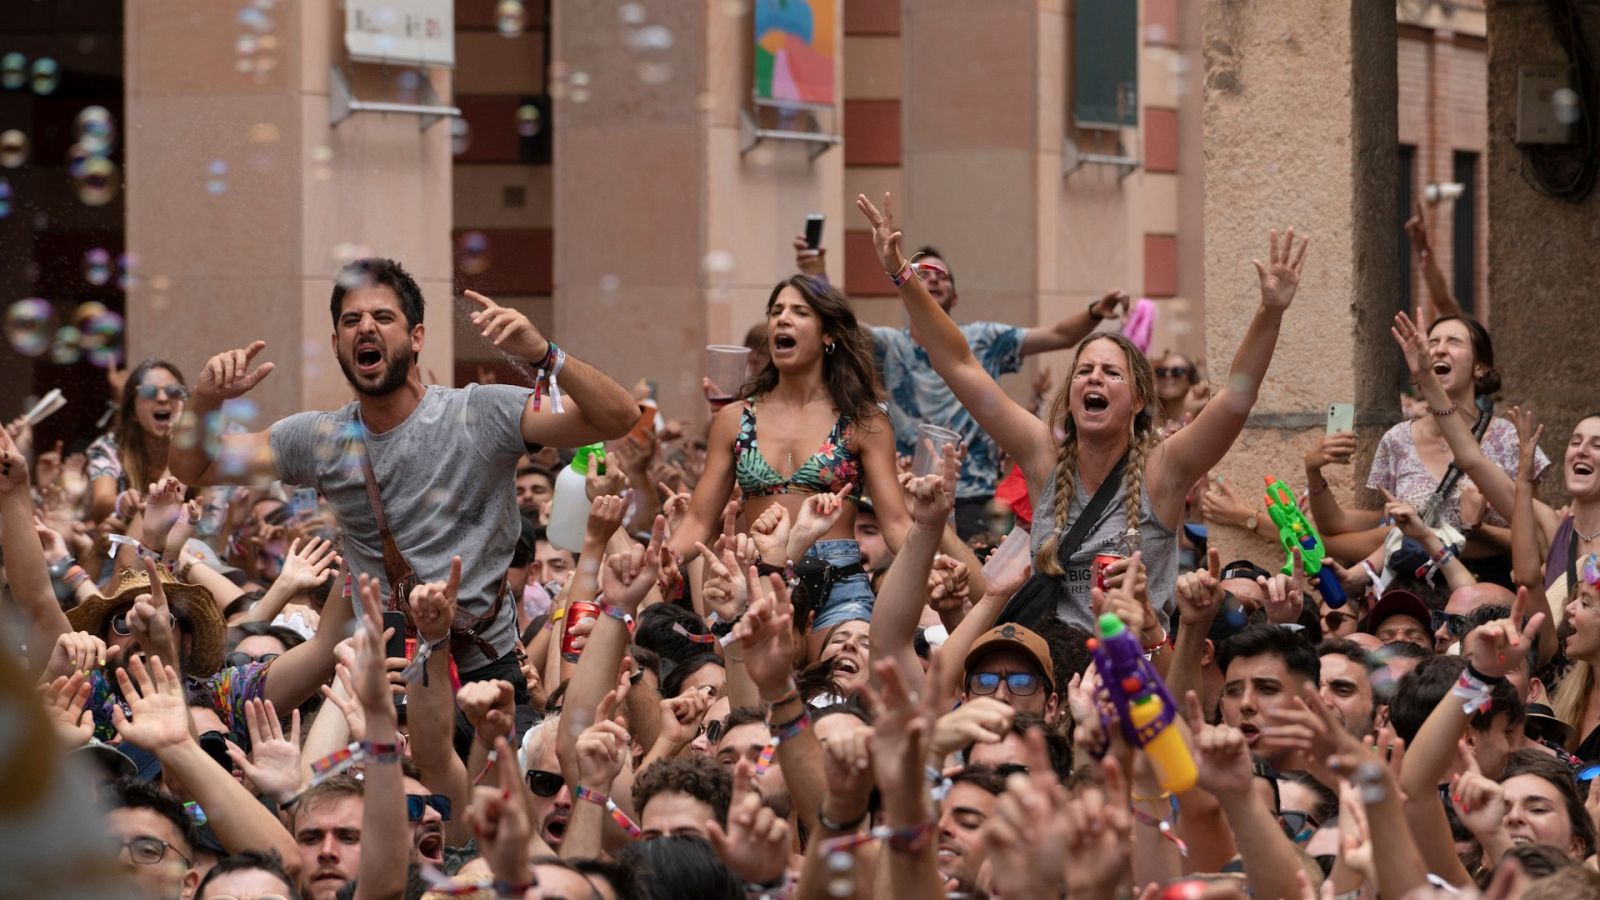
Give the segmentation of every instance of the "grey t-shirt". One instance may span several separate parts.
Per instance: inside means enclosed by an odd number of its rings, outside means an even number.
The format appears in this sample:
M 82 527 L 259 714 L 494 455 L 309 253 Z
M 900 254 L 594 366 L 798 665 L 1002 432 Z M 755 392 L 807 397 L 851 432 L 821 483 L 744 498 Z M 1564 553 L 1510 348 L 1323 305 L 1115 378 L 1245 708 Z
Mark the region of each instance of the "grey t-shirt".
M 403 423 L 384 433 L 365 436 L 386 517 L 398 547 L 420 582 L 447 580 L 452 555 L 462 556 L 458 625 L 488 612 L 508 568 L 519 529 L 514 483 L 516 461 L 527 450 L 519 426 L 530 390 L 516 385 L 472 385 L 459 389 L 429 386 L 418 406 Z M 333 506 L 343 533 L 343 554 L 352 572 L 380 578 L 387 593 L 381 538 L 366 489 L 359 443 L 362 431 L 356 402 L 330 412 L 302 412 L 278 421 L 270 428 L 270 443 L 279 478 L 289 484 L 317 487 Z M 514 604 L 506 602 L 496 623 L 479 630 L 500 655 L 510 651 L 515 641 Z M 463 648 L 456 661 L 465 672 L 490 662 L 477 648 Z

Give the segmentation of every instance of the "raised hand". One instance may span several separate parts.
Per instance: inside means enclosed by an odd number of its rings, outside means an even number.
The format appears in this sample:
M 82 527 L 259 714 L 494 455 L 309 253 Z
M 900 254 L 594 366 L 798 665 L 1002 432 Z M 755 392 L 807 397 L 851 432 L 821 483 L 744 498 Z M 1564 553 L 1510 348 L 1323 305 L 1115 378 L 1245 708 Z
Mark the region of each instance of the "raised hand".
M 790 530 L 787 558 L 798 560 L 837 523 L 842 515 L 846 500 L 854 488 L 854 484 L 846 484 L 840 491 L 814 494 L 807 498 Z
M 946 444 L 940 449 L 940 465 L 938 473 L 908 479 L 903 486 L 908 511 L 914 523 L 921 526 L 942 529 L 945 525 L 954 506 L 957 475 L 959 468 L 959 451 L 954 445 Z
M 1130 308 L 1131 298 L 1129 294 L 1119 288 L 1107 292 L 1093 304 L 1092 314 L 1100 320 L 1113 321 L 1121 318 Z
M 942 758 L 970 744 L 977 743 L 998 743 L 1010 733 L 1015 714 L 1014 708 L 991 697 L 979 697 L 939 717 L 934 723 L 929 743 L 930 757 Z
M 738 565 L 736 555 L 732 549 L 724 549 L 720 556 L 701 543 L 695 542 L 705 563 L 705 570 L 701 593 L 708 608 L 724 621 L 734 621 L 744 612 L 750 596 L 744 567 Z
M 969 599 L 969 574 L 965 563 L 950 557 L 936 555 L 929 573 L 929 606 L 944 615 L 960 613 Z
M 886 191 L 883 198 L 883 208 L 881 212 L 866 198 L 865 194 L 858 194 L 856 205 L 871 225 L 874 247 L 886 272 L 897 273 L 905 264 L 905 258 L 901 246 L 903 234 L 894 228 L 891 195 Z
M 1190 729 L 1196 765 L 1199 771 L 1199 786 L 1217 796 L 1246 794 L 1250 792 L 1253 778 L 1249 746 L 1241 730 L 1224 724 L 1210 725 L 1205 722 L 1199 698 L 1194 691 L 1188 691 L 1184 703 L 1184 713 Z
M 1133 634 L 1142 634 L 1148 629 L 1158 628 L 1158 621 L 1149 605 L 1147 591 L 1143 591 L 1139 585 L 1140 580 L 1147 580 L 1142 560 L 1142 551 L 1136 551 L 1132 556 L 1117 562 L 1123 568 L 1114 575 L 1110 567 L 1107 568 L 1106 579 L 1111 590 L 1103 591 L 1097 587 L 1091 587 L 1091 598 L 1096 617 L 1106 612 L 1115 613 Z M 1127 573 L 1132 573 L 1132 577 L 1127 577 Z
M 480 308 L 469 315 L 471 322 L 482 330 L 482 337 L 498 348 L 516 357 L 535 362 L 542 360 L 549 351 L 550 344 L 523 313 L 513 308 L 501 306 L 489 298 L 472 290 L 466 290 L 463 295 Z
M 725 829 L 714 820 L 705 821 L 706 832 L 713 848 L 725 864 L 749 884 L 762 884 L 774 881 L 784 873 L 789 857 L 790 832 L 787 821 L 777 815 L 764 803 L 760 794 L 750 788 L 755 768 L 748 759 L 740 759 L 734 766 L 732 795 Z
M 577 762 L 580 786 L 604 794 L 610 794 L 612 783 L 622 771 L 630 754 L 631 737 L 625 728 L 612 718 L 619 703 L 618 692 L 613 690 L 607 693 L 598 706 L 594 723 L 580 733 L 576 743 Z
M 1175 599 L 1183 624 L 1204 631 L 1220 610 L 1226 593 L 1220 586 L 1220 553 L 1216 547 L 1208 548 L 1206 568 L 1178 576 L 1175 586 Z
M 8 495 L 18 491 L 26 494 L 29 481 L 28 469 L 26 460 L 13 441 L 9 433 L 0 430 L 0 495 Z
M 1468 480 L 1463 479 L 1458 496 L 1458 510 L 1460 519 L 1464 527 L 1464 531 L 1473 529 L 1482 524 L 1488 510 L 1487 500 L 1478 488 Z
M 943 662 L 936 650 L 923 685 L 928 689 L 920 693 L 911 690 L 898 662 L 892 656 L 873 665 L 874 683 L 861 689 L 873 714 L 872 765 L 876 782 L 882 793 L 890 824 L 902 827 L 926 819 L 928 799 L 923 763 L 939 704 L 933 686 L 941 683 L 938 668 Z
M 769 699 L 781 696 L 791 679 L 794 641 L 793 610 L 787 586 L 780 575 L 774 574 L 768 577 L 771 594 L 763 592 L 760 574 L 753 567 L 746 570 L 747 590 L 752 600 L 733 631 L 743 648 L 746 670 L 763 697 Z
M 1276 624 L 1285 624 L 1297 622 L 1304 606 L 1305 585 L 1303 575 L 1303 553 L 1297 546 L 1292 552 L 1293 564 L 1293 575 L 1275 574 L 1271 576 L 1258 576 L 1257 581 L 1267 593 L 1265 605 L 1269 622 Z
M 39 454 L 35 461 L 35 484 L 42 489 L 49 486 L 55 485 L 61 474 L 62 468 L 62 456 L 63 442 L 58 440 L 53 450 Z
M 1532 648 L 1533 640 L 1544 620 L 1545 612 L 1536 613 L 1519 629 L 1517 624 L 1523 621 L 1528 601 L 1528 589 L 1520 586 L 1512 605 L 1510 617 L 1485 623 L 1472 630 L 1462 641 L 1462 655 L 1473 669 L 1490 678 L 1501 678 L 1508 672 L 1518 669 Z
M 1404 535 L 1421 541 L 1430 530 L 1417 511 L 1411 503 L 1398 499 L 1386 489 L 1380 488 L 1385 498 L 1384 513 Z
M 627 482 L 625 473 L 618 468 L 607 467 L 605 459 L 593 455 L 589 460 L 589 470 L 585 478 L 585 489 L 586 497 L 591 503 L 601 496 L 622 494 Z
M 691 745 L 697 736 L 698 727 L 712 701 L 707 694 L 699 690 L 690 690 L 676 697 L 660 700 L 660 729 L 657 744 L 666 746 L 673 756 Z
M 870 747 L 874 732 L 872 728 L 854 717 L 849 717 L 851 724 L 847 731 L 818 739 L 822 750 L 823 771 L 827 788 L 823 811 L 829 819 L 835 822 L 847 822 L 866 810 L 874 785 Z
M 519 766 L 502 764 L 493 767 L 497 781 L 494 786 L 482 786 L 474 789 L 465 817 L 482 855 L 488 861 L 495 879 L 516 884 L 529 883 L 532 870 L 529 860 L 528 842 L 532 831 L 529 815 L 522 796 L 525 789 L 519 782 Z M 494 751 L 498 760 L 514 760 L 513 750 L 506 738 L 502 737 L 495 740 Z
M 675 492 L 666 483 L 658 483 L 658 487 L 665 498 L 662 505 L 662 515 L 666 518 L 669 532 L 676 532 L 688 513 L 690 500 L 693 494 L 686 492 Z
M 1322 436 L 1305 455 L 1305 466 L 1310 471 L 1318 471 L 1330 464 L 1345 465 L 1349 464 L 1356 449 L 1356 433 L 1347 431 Z
M 630 615 L 637 612 L 639 604 L 657 580 L 660 568 L 661 549 L 664 541 L 665 519 L 658 516 L 654 524 L 649 547 L 633 546 L 629 552 L 610 555 L 602 569 L 602 592 L 607 603 L 618 606 Z
M 344 657 L 335 667 L 335 686 L 321 685 L 319 691 L 324 698 L 335 706 L 344 715 L 350 739 L 357 742 L 364 740 L 367 732 L 365 710 L 356 699 L 348 660 L 353 662 L 352 639 L 346 639 L 336 650 L 336 657 Z
M 1236 527 L 1245 527 L 1251 514 L 1264 515 L 1260 508 L 1253 508 L 1244 501 L 1230 483 L 1217 479 L 1208 481 L 1205 489 L 1201 494 L 1201 506 L 1202 516 L 1206 521 Z
M 1515 406 L 1510 410 L 1510 418 L 1516 429 L 1519 446 L 1519 459 L 1518 478 L 1532 482 L 1536 481 L 1538 442 L 1544 431 L 1544 425 L 1538 424 L 1532 409 Z
M 487 748 L 492 748 L 495 740 L 513 734 L 515 712 L 514 689 L 510 682 L 499 680 L 488 680 L 464 683 L 456 695 L 456 704 L 475 731 L 476 740 Z
M 1422 202 L 1416 201 L 1414 214 L 1404 222 L 1403 227 L 1413 249 L 1419 255 L 1428 253 L 1430 249 L 1426 215 Z
M 167 536 L 180 515 L 185 487 L 177 478 L 169 476 L 156 483 L 149 485 L 145 500 L 142 541 L 148 546 L 159 551 L 165 548 Z
M 1270 232 L 1270 244 L 1269 261 L 1265 266 L 1258 260 L 1251 260 L 1259 275 L 1262 305 L 1270 309 L 1283 310 L 1288 308 L 1296 292 L 1303 267 L 1309 240 L 1303 237 L 1297 249 L 1294 244 L 1294 228 L 1287 230 L 1280 250 L 1278 231 L 1274 228 Z
M 124 713 L 120 705 L 113 705 L 113 724 L 123 739 L 140 748 L 156 754 L 193 740 L 191 733 L 187 705 L 180 679 L 172 668 L 162 664 L 159 657 L 150 657 L 148 667 L 142 658 L 136 656 L 130 659 L 127 666 L 116 670 L 116 678 L 131 715 Z
M 259 794 L 280 804 L 286 803 L 302 790 L 304 774 L 300 753 L 300 716 L 298 708 L 291 713 L 291 727 L 286 735 L 272 702 L 251 698 L 245 706 L 246 722 L 252 750 L 248 755 L 230 740 L 227 745 L 229 756 L 235 766 L 251 783 Z
M 313 537 L 305 540 L 296 539 L 290 545 L 284 559 L 277 582 L 285 582 L 292 592 L 292 596 L 316 590 L 324 586 L 330 576 L 344 563 L 330 540 Z
M 94 721 L 87 706 L 93 688 L 84 672 L 76 671 L 69 675 L 60 676 L 41 686 L 43 704 L 59 739 L 67 748 L 76 748 L 88 742 L 93 735 Z
M 1395 314 L 1391 333 L 1402 351 L 1408 367 L 1412 382 L 1420 385 L 1428 379 L 1437 380 L 1430 363 L 1426 338 L 1419 323 L 1403 312 Z
M 787 548 L 792 525 L 786 507 L 780 504 L 772 504 L 750 526 L 750 535 L 762 560 L 770 564 L 779 565 L 787 561 Z
M 451 562 L 450 574 L 446 581 L 420 584 L 413 587 L 409 599 L 413 620 L 419 637 L 431 644 L 448 638 L 456 613 L 461 573 L 461 557 L 453 556 Z
M 359 600 L 355 632 L 352 639 L 353 658 L 349 667 L 350 686 L 367 719 L 374 720 L 381 716 L 396 716 L 384 652 L 386 631 L 382 625 L 382 594 L 379 579 L 363 575 L 358 576 L 356 596 Z
M 77 673 L 87 674 L 95 668 L 104 667 L 108 658 L 115 658 L 115 652 L 109 652 L 106 643 L 95 635 L 86 632 L 66 631 L 58 636 L 44 671 L 41 676 L 41 681 L 47 681 Z
M 258 340 L 244 348 L 226 351 L 210 358 L 201 372 L 195 387 L 195 397 L 199 406 L 214 407 L 226 400 L 241 396 L 251 390 L 269 375 L 275 369 L 275 363 L 266 362 L 251 370 L 251 364 L 267 345 L 265 341 Z
M 176 636 L 173 629 L 173 616 L 155 563 L 146 558 L 140 558 L 148 574 L 149 592 L 138 594 L 132 607 L 127 614 L 127 621 L 138 645 L 146 651 L 159 653 L 165 650 L 171 658 L 176 658 Z
M 604 546 L 622 525 L 627 515 L 631 495 L 631 491 L 624 491 L 622 495 L 601 495 L 593 498 L 586 524 L 585 540 L 597 546 Z
M 826 270 L 825 257 L 826 249 L 822 246 L 812 249 L 804 235 L 796 235 L 793 239 L 792 244 L 795 254 L 796 269 L 803 274 L 815 277 L 825 275 Z

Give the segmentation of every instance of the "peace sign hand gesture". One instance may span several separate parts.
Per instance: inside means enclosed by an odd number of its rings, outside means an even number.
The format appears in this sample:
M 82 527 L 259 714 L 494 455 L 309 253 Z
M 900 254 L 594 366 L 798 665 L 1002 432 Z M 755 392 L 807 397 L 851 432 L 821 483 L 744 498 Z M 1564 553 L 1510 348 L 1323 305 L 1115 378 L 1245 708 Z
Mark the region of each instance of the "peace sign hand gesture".
M 1263 307 L 1280 311 L 1288 308 L 1295 294 L 1302 271 L 1309 239 L 1302 238 L 1297 251 L 1294 245 L 1294 230 L 1291 226 L 1286 233 L 1281 249 L 1277 229 L 1270 230 L 1270 244 L 1269 261 L 1265 266 L 1258 260 L 1251 260 L 1258 272 Z
M 902 233 L 894 228 L 891 195 L 885 191 L 881 213 L 864 194 L 858 194 L 856 205 L 872 226 L 874 246 L 887 273 L 898 273 L 906 261 L 901 248 Z

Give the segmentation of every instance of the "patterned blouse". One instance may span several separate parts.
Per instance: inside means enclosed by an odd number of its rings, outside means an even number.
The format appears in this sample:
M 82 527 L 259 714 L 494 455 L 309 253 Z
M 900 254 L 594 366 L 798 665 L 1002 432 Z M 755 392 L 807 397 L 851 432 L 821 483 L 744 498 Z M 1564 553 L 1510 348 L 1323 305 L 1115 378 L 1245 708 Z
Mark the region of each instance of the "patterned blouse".
M 1440 484 L 1440 478 L 1429 473 L 1419 457 L 1411 428 L 1410 420 L 1400 422 L 1385 433 L 1375 454 L 1367 484 L 1369 488 L 1387 490 L 1399 500 L 1410 502 L 1420 510 Z M 1513 479 L 1517 478 L 1519 465 L 1519 447 L 1515 427 L 1506 419 L 1494 418 L 1481 441 L 1482 452 Z M 1472 481 L 1464 473 L 1439 508 L 1440 520 L 1461 529 L 1459 498 L 1461 489 Z M 1484 521 L 1488 524 L 1504 527 L 1510 523 L 1491 507 Z M 1540 449 L 1536 456 L 1536 474 L 1542 474 L 1551 461 Z

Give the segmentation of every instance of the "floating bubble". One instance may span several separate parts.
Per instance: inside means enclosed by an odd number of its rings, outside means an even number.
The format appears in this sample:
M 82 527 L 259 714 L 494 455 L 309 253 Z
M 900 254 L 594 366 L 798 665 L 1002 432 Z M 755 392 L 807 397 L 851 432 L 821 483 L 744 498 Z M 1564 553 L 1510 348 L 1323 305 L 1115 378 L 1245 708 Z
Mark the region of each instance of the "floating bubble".
M 713 250 L 706 254 L 703 260 L 703 267 L 708 273 L 722 275 L 732 271 L 735 264 L 735 258 L 732 253 L 724 250 Z
M 248 142 L 255 144 L 268 144 L 277 142 L 280 138 L 280 129 L 275 124 L 263 122 L 251 126 L 246 135 Z
M 67 171 L 70 178 L 77 179 L 82 178 L 86 172 L 88 161 L 101 155 L 91 152 L 81 144 L 75 144 L 69 146 L 66 153 Z
M 123 317 L 116 313 L 107 311 L 89 320 L 82 330 L 80 345 L 86 350 L 110 349 L 119 343 L 125 327 Z
M 0 219 L 8 217 L 12 209 L 13 190 L 8 178 L 0 177 Z
M 462 233 L 457 242 L 457 254 L 458 266 L 465 274 L 474 275 L 480 274 L 490 268 L 489 241 L 484 232 L 476 231 Z
M 171 278 L 164 274 L 158 274 L 151 277 L 149 284 L 152 290 L 159 291 L 164 291 L 170 288 L 171 284 Z
M 519 0 L 502 0 L 496 6 L 496 25 L 499 35 L 508 38 L 514 38 L 520 36 L 524 31 L 526 19 L 526 13 L 523 2 Z
M 116 197 L 119 187 L 119 172 L 115 164 L 103 157 L 91 157 L 84 163 L 82 176 L 75 181 L 75 191 L 80 201 L 89 206 L 104 206 Z
M 50 357 L 53 362 L 59 365 L 71 365 L 76 363 L 82 358 L 82 351 L 79 345 L 81 338 L 81 332 L 75 327 L 69 325 L 60 327 L 56 332 L 54 342 L 50 351 Z
M 252 34 L 244 34 L 239 37 L 235 46 L 236 53 L 242 57 L 247 57 L 255 54 L 259 47 L 258 38 Z
M 471 141 L 470 126 L 465 118 L 454 118 L 451 122 L 451 146 L 453 155 L 461 155 L 469 148 Z
M 238 13 L 237 18 L 238 23 L 259 34 L 272 30 L 273 23 L 270 17 L 259 7 L 251 6 L 243 9 Z
M 49 349 L 55 330 L 56 318 L 54 308 L 45 300 L 38 298 L 29 298 L 12 303 L 8 308 L 4 318 L 4 330 L 7 340 L 16 351 L 28 356 L 39 356 Z
M 29 142 L 25 133 L 16 129 L 9 129 L 0 134 L 0 165 L 9 168 L 15 168 L 26 162 L 29 149 Z
M 105 107 L 95 105 L 87 107 L 79 112 L 74 121 L 74 131 L 78 139 L 78 145 L 91 154 L 102 155 L 109 151 L 115 138 L 115 123 L 111 114 Z
M 666 50 L 671 48 L 674 42 L 673 32 L 665 26 L 659 25 L 650 25 L 638 29 L 631 33 L 628 39 L 628 44 L 635 49 L 644 50 Z
M 570 91 L 569 98 L 573 103 L 585 103 L 590 97 L 589 89 L 580 87 Z
M 96 317 L 104 314 L 108 311 L 105 305 L 97 301 L 88 301 L 78 305 L 71 315 L 71 323 L 80 328 L 87 327 L 87 323 Z
M 93 248 L 85 252 L 83 268 L 85 280 L 91 285 L 100 286 L 107 284 L 110 280 L 112 275 L 112 258 L 110 252 L 103 248 Z
M 117 257 L 117 266 L 118 270 L 117 281 L 119 289 L 126 291 L 137 281 L 135 270 L 138 264 L 138 257 L 136 253 L 130 252 L 124 252 Z
M 60 65 L 53 59 L 46 56 L 35 60 L 32 66 L 32 75 L 31 88 L 36 95 L 47 95 L 53 93 L 60 84 Z
M 107 369 L 117 365 L 122 361 L 122 352 L 119 348 L 107 347 L 86 352 L 90 364 L 98 368 Z
M 526 138 L 530 138 L 537 135 L 541 127 L 541 114 L 539 108 L 532 103 L 520 106 L 516 113 L 516 128 L 519 135 Z
M 620 288 L 620 277 L 614 274 L 604 274 L 599 281 L 599 286 L 602 291 L 608 294 L 613 294 Z
M 591 82 L 591 77 L 588 72 L 581 70 L 575 70 L 570 77 L 570 81 L 573 87 L 587 87 Z
M 670 64 L 664 61 L 646 61 L 638 64 L 637 69 L 637 75 L 643 83 L 653 85 L 664 84 L 672 78 L 672 69 Z
M 643 4 L 638 2 L 627 2 L 620 5 L 617 10 L 618 16 L 622 23 L 628 25 L 639 25 L 645 22 L 647 18 L 647 12 Z
M 312 150 L 311 157 L 314 162 L 319 162 L 324 163 L 329 162 L 333 159 L 334 153 L 332 147 L 325 145 L 320 145 Z
M 10 52 L 0 58 L 0 85 L 9 90 L 15 90 L 20 88 L 27 82 L 27 59 L 25 55 L 19 52 Z

